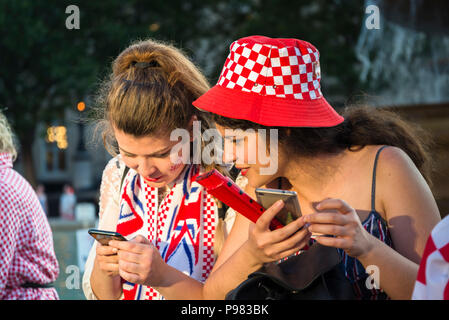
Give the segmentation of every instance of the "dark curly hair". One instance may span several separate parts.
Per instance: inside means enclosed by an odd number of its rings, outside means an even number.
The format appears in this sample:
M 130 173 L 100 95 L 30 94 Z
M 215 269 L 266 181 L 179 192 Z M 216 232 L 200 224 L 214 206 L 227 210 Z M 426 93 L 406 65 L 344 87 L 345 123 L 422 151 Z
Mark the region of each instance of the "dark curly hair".
M 215 114 L 211 114 L 213 121 L 220 126 L 233 129 L 278 129 L 278 140 L 280 145 L 287 154 L 308 157 L 324 154 L 337 154 L 346 149 L 353 151 L 359 150 L 367 145 L 388 145 L 400 148 L 408 155 L 417 167 L 429 185 L 432 185 L 433 162 L 430 153 L 432 142 L 430 134 L 414 124 L 409 123 L 392 111 L 366 106 L 349 106 L 342 111 L 342 116 L 346 119 L 340 124 L 333 127 L 320 127 L 316 128 L 304 127 L 268 127 L 247 120 L 228 118 Z

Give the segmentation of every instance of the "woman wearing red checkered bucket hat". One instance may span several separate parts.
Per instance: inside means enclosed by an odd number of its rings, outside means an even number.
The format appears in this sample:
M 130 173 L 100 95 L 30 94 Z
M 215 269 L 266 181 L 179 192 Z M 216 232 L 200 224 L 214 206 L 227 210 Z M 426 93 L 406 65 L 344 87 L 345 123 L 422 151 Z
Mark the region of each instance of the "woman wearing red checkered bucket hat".
M 246 191 L 253 195 L 254 188 L 267 187 L 296 191 L 301 207 L 303 216 L 279 230 L 270 231 L 269 223 L 284 204 L 275 204 L 266 211 L 254 226 L 242 216 L 238 216 L 220 257 L 214 267 L 220 271 L 213 273 L 204 286 L 204 297 L 221 298 L 230 290 L 265 263 L 278 260 L 298 251 L 307 244 L 312 232 L 312 240 L 325 246 L 338 248 L 345 276 L 353 286 L 355 296 L 361 299 L 410 299 L 418 268 L 428 234 L 441 218 L 429 186 L 430 160 L 426 135 L 391 112 L 367 107 L 347 107 L 341 116 L 330 106 L 321 93 L 320 82 L 321 75 L 318 50 L 308 42 L 295 39 L 276 39 L 260 36 L 250 36 L 231 43 L 230 51 L 217 84 L 193 103 L 197 108 L 211 113 L 218 129 L 223 137 L 233 139 L 233 151 L 225 150 L 225 157 L 232 160 L 248 180 Z M 248 129 L 276 130 L 279 143 L 278 153 L 270 150 L 256 137 L 257 143 L 249 143 L 251 134 Z M 266 163 L 248 161 L 249 157 L 257 153 L 257 145 L 262 145 L 271 160 L 276 159 L 277 169 L 274 173 L 262 174 L 262 170 L 267 167 Z M 369 266 L 376 266 L 379 273 L 380 289 L 366 284 L 368 275 L 365 269 Z M 298 231 L 304 224 L 309 227 Z

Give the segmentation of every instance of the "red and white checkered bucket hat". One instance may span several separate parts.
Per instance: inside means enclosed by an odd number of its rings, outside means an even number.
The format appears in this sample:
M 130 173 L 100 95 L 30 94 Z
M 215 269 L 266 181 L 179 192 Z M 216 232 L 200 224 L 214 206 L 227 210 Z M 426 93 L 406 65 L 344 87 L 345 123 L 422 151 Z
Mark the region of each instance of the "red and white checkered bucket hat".
M 319 54 L 318 50 L 308 42 L 296 39 L 269 38 L 262 36 L 251 36 L 237 40 L 231 44 L 229 53 L 217 84 L 203 95 L 193 102 L 194 107 L 230 118 L 247 120 L 267 126 L 310 127 L 331 127 L 340 124 L 344 119 L 329 104 L 322 95 L 320 88 L 320 76 Z

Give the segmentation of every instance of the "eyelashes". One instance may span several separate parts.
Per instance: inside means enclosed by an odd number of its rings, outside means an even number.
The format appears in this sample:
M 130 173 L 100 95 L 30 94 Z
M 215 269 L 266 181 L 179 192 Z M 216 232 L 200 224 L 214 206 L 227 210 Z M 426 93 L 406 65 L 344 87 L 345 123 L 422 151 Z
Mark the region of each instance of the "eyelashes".
M 149 157 L 154 158 L 165 158 L 170 155 L 171 151 L 171 149 L 162 154 L 158 154 L 149 156 Z M 122 151 L 120 152 L 122 155 L 123 156 L 130 158 L 136 158 L 137 156 L 132 154 L 128 154 Z
M 122 156 L 130 158 L 134 158 L 137 156 L 133 155 L 132 155 L 121 152 Z
M 152 158 L 165 158 L 169 156 L 170 154 L 170 152 L 166 152 L 166 153 L 159 155 L 154 155 L 150 157 Z M 136 156 L 135 155 L 121 154 L 124 156 L 130 158 L 136 158 Z
M 160 155 L 155 155 L 152 157 L 159 158 L 165 158 L 170 155 L 171 150 L 165 153 Z
M 232 142 L 230 143 L 239 144 L 244 141 L 244 138 L 240 138 L 238 139 L 234 137 L 231 139 L 227 140 L 229 141 L 229 140 Z

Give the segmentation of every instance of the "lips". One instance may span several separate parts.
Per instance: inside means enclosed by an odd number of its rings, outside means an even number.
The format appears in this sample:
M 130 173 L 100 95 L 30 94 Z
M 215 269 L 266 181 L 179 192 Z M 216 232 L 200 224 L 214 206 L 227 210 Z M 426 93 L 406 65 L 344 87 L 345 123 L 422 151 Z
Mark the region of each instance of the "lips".
M 242 176 L 246 176 L 247 172 L 248 172 L 249 168 L 245 168 L 241 169 L 241 172 Z
M 161 179 L 163 177 L 161 176 L 157 178 L 146 178 L 144 179 L 151 182 L 155 182 Z

